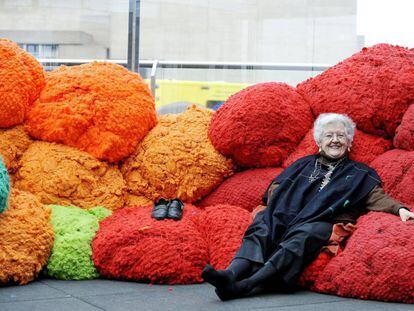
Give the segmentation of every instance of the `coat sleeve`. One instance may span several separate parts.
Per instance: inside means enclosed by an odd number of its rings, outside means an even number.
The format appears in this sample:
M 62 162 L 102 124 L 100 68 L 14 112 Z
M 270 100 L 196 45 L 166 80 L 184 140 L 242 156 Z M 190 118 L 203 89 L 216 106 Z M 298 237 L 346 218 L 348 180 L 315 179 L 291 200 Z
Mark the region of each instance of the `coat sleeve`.
M 271 196 L 272 192 L 277 189 L 277 187 L 280 185 L 274 181 L 271 181 L 273 182 L 269 185 L 262 198 L 262 203 L 265 205 L 267 205 Z
M 379 186 L 375 186 L 373 190 L 368 194 L 366 201 L 366 209 L 370 211 L 380 211 L 390 213 L 395 215 L 399 215 L 399 209 L 404 208 L 408 210 L 405 206 L 391 198 L 384 192 L 383 188 Z

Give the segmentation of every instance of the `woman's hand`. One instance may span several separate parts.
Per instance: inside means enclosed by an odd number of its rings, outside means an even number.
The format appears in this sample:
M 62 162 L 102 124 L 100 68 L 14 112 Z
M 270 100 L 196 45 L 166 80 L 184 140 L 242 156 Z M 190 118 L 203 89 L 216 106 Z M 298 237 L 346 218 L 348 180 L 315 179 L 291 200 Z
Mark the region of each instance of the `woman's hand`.
M 399 210 L 399 214 L 402 221 L 406 221 L 410 219 L 414 219 L 414 213 L 404 208 L 400 208 Z

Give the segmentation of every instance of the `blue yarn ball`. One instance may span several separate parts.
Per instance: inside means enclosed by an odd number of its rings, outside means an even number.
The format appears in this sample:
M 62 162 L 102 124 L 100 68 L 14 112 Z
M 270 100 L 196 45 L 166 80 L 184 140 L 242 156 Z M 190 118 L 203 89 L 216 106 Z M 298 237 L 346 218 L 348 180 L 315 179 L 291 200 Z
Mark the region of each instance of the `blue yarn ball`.
M 7 208 L 8 200 L 10 189 L 10 182 L 6 167 L 5 166 L 2 158 L 0 155 L 0 214 Z

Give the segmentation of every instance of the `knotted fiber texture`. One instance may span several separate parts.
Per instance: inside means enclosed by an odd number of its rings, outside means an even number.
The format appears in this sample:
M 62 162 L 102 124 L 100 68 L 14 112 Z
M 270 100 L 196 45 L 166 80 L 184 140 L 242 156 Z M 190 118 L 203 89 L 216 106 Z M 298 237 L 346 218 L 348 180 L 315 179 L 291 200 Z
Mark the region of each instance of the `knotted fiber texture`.
M 44 207 L 35 196 L 26 192 L 14 189 L 10 196 L 8 209 L 0 215 L 0 284 L 25 284 L 35 279 L 38 274 L 46 263 L 50 255 L 53 244 L 54 236 L 53 230 L 50 221 L 50 210 Z
M 393 141 L 396 148 L 403 149 L 409 151 L 414 151 L 414 104 L 407 109 L 404 115 L 401 123 L 397 129 L 396 134 Z
M 122 175 L 116 166 L 109 165 L 105 162 L 100 162 L 89 154 L 67 146 L 51 143 L 39 141 L 32 143 L 20 159 L 18 172 L 15 176 L 15 187 L 24 190 L 29 191 L 34 194 L 45 204 L 72 205 L 84 208 L 89 208 L 92 206 L 102 206 L 112 210 L 123 206 L 124 202 L 123 193 L 125 185 Z
M 409 152 L 403 150 L 395 149 L 385 153 L 374 160 L 371 165 L 377 172 L 381 178 L 383 187 L 386 193 L 395 199 L 409 206 L 414 206 L 414 151 Z
M 193 222 L 191 214 L 197 212 L 196 208 L 190 205 L 185 204 L 183 218 L 179 221 L 168 220 L 157 221 L 151 217 L 151 206 L 127 208 L 116 211 L 109 217 L 102 221 L 92 244 L 94 263 L 101 275 L 108 278 L 131 280 L 163 284 L 186 284 L 202 282 L 201 275 L 202 270 L 208 261 L 208 249 L 206 243 Z
M 18 161 L 22 155 L 33 141 L 29 137 L 22 126 L 19 126 L 8 129 L 0 129 L 0 154 L 3 158 L 6 166 L 10 174 L 14 174 L 18 167 Z
M 110 215 L 111 211 L 102 207 L 98 207 L 88 210 L 81 209 L 73 206 L 68 206 L 48 205 L 52 210 L 52 223 L 55 234 L 55 241 L 53 247 L 52 253 L 48 261 L 46 273 L 54 278 L 66 280 L 74 280 L 93 279 L 99 277 L 92 260 L 92 253 L 91 242 L 95 234 L 99 227 L 99 221 Z
M 30 105 L 35 101 L 45 84 L 44 70 L 34 57 L 29 54 L 22 49 L 15 43 L 9 40 L 0 38 L 0 128 L 6 128 L 23 123 Z
M 232 205 L 243 208 L 250 212 L 257 206 L 263 203 L 262 198 L 267 188 L 271 182 L 283 170 L 280 168 L 260 168 L 256 169 L 251 169 L 241 172 L 235 174 L 226 180 L 215 190 L 209 195 L 201 201 L 198 205 L 202 207 L 212 206 L 222 204 Z
M 131 72 L 119 65 L 108 63 L 92 63 L 70 67 L 62 66 L 54 70 L 47 75 L 46 85 L 28 116 L 27 125 L 28 132 L 34 137 L 47 141 L 62 143 L 90 153 L 97 158 L 114 162 L 128 156 L 134 151 L 136 146 L 156 123 L 156 116 L 154 99 L 148 87 L 138 74 Z
M 226 158 L 216 151 L 207 136 L 207 129 L 213 112 L 193 106 L 182 114 L 161 116 L 156 127 L 146 136 L 133 155 L 126 160 L 122 168 L 123 175 L 127 183 L 128 193 L 128 205 L 144 204 L 148 200 L 154 201 L 162 197 L 170 199 L 177 198 L 185 202 L 193 202 L 207 195 L 222 182 L 224 178 L 231 175 L 233 171 L 232 161 Z
M 1 155 L 0 157 L 0 214 L 5 211 L 8 205 L 8 201 L 10 189 L 10 184 L 9 177 L 7 171 L 7 170 L 4 164 Z
M 240 165 L 246 167 L 256 167 L 279 166 L 289 153 L 293 151 L 312 125 L 313 119 L 308 103 L 297 93 L 295 89 L 283 83 L 272 83 L 259 84 L 248 87 L 233 95 L 221 106 L 213 117 L 209 129 L 209 136 L 214 146 L 224 155 L 233 158 Z
M 203 213 L 199 217 L 197 223 L 200 231 L 207 242 L 210 256 L 210 264 L 216 269 L 225 269 L 230 263 L 240 246 L 245 231 L 252 221 L 251 213 L 242 208 L 224 204 L 220 205 L 207 207 Z
M 360 218 L 357 223 L 357 229 L 350 238 L 343 252 L 330 261 L 315 283 L 315 289 L 320 292 L 355 298 L 414 303 L 414 281 L 412 274 L 414 267 L 414 241 L 412 237 L 414 230 L 414 222 L 403 222 L 396 216 L 383 213 L 373 212 Z
M 317 76 L 299 84 L 297 89 L 309 103 L 315 116 L 325 112 L 343 113 L 350 116 L 360 129 L 371 134 L 393 137 L 396 129 L 409 105 L 414 102 L 414 54 L 406 48 L 384 44 L 379 44 L 369 48 L 363 48 L 361 52 L 357 53 L 334 66 Z
M 379 136 L 370 135 L 358 130 L 356 130 L 349 157 L 354 161 L 362 162 L 368 165 L 375 159 L 387 151 L 391 148 L 391 141 Z M 310 130 L 294 152 L 290 155 L 283 164 L 284 167 L 287 167 L 297 160 L 305 156 L 318 153 L 318 146 L 317 146 L 313 136 L 313 130 Z

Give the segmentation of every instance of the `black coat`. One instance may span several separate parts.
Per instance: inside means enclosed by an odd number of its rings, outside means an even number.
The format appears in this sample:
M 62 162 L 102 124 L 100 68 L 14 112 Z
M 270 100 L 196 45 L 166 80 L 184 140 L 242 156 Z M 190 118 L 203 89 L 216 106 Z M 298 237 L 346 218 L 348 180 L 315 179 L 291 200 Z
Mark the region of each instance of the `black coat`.
M 245 258 L 260 263 L 265 263 L 290 231 L 306 223 L 317 222 L 331 222 L 335 216 L 341 213 L 348 208 L 358 206 L 366 197 L 374 187 L 381 184 L 380 178 L 374 170 L 366 165 L 346 158 L 335 168 L 330 181 L 323 189 L 319 190 L 325 174 L 320 174 L 314 181 L 310 182 L 309 177 L 315 169 L 315 162 L 319 155 L 311 155 L 300 159 L 287 168 L 272 181 L 280 185 L 272 193 L 266 209 L 259 213 L 245 233 L 242 245 L 235 257 Z

